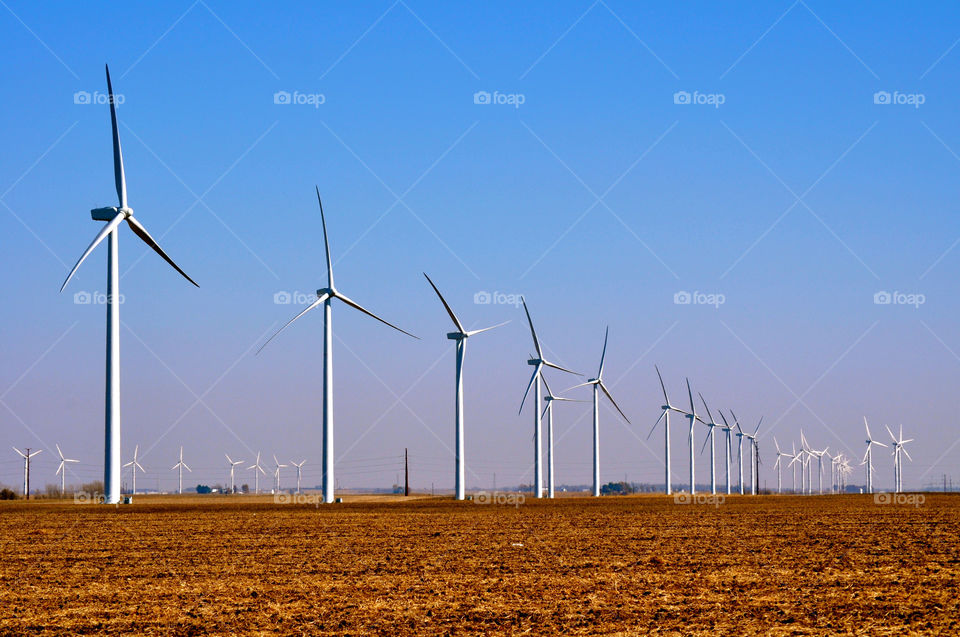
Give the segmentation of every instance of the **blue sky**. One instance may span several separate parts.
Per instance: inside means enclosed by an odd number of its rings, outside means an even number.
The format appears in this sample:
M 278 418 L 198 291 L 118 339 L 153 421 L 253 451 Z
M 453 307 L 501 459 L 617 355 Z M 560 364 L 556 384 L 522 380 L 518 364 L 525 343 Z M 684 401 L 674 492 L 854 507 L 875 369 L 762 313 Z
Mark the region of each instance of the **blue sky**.
M 646 438 L 661 403 L 653 364 L 659 363 L 677 400 L 687 375 L 712 405 L 754 422 L 763 414 L 761 480 L 773 486 L 773 435 L 785 447 L 804 433 L 813 445 L 862 456 L 864 415 L 878 436 L 883 424 L 904 425 L 914 462 L 904 463 L 904 484 L 912 489 L 951 473 L 960 458 L 952 397 L 960 369 L 959 305 L 952 274 L 960 265 L 957 187 L 960 165 L 958 7 L 872 2 L 869 8 L 818 2 L 718 3 L 433 3 L 409 1 L 336 4 L 178 3 L 102 7 L 6 2 L 0 9 L 0 32 L 8 62 L 0 90 L 5 151 L 0 157 L 0 245 L 5 271 L 0 309 L 0 436 L 10 445 L 48 448 L 37 460 L 36 484 L 54 481 L 53 443 L 81 461 L 71 479 L 93 479 L 101 473 L 104 307 L 74 303 L 74 293 L 104 291 L 106 250 L 97 250 L 62 295 L 58 285 L 98 229 L 87 210 L 113 203 L 108 107 L 74 102 L 77 92 L 105 92 L 103 63 L 110 63 L 119 107 L 130 202 L 138 217 L 201 288 L 195 290 L 125 230 L 121 233 L 124 458 L 139 443 L 149 474 L 137 484 L 171 489 L 179 444 L 199 483 L 225 480 L 223 453 L 306 458 L 305 481 L 319 483 L 320 315 L 303 320 L 256 358 L 254 350 L 298 308 L 273 302 L 278 291 L 310 293 L 326 282 L 314 184 L 324 196 L 339 288 L 356 300 L 422 338 L 415 342 L 341 306 L 334 312 L 338 467 L 344 486 L 392 484 L 405 446 L 414 458 L 414 486 L 452 487 L 453 354 L 447 317 L 420 272 L 428 272 L 467 324 L 513 323 L 471 342 L 466 363 L 468 485 L 511 484 L 530 479 L 532 415 L 516 413 L 528 375 L 529 332 L 514 304 L 474 304 L 478 291 L 525 295 L 542 339 L 557 360 L 589 375 L 595 372 L 606 324 L 612 333 L 605 376 L 634 426 L 625 426 L 606 405 L 601 412 L 601 479 L 661 480 L 660 437 Z M 585 484 L 590 476 L 589 405 L 557 411 L 558 481 Z M 12 450 L 0 464 L 0 482 L 17 485 L 21 465 Z M 674 475 L 686 476 L 685 432 L 674 432 Z M 719 306 L 674 303 L 683 291 L 723 296 Z M 892 486 L 892 461 L 878 453 L 877 484 Z M 880 291 L 914 296 L 915 304 L 873 302 Z M 475 104 L 478 91 L 522 104 Z M 314 104 L 276 104 L 280 90 Z M 707 481 L 705 455 L 697 479 Z

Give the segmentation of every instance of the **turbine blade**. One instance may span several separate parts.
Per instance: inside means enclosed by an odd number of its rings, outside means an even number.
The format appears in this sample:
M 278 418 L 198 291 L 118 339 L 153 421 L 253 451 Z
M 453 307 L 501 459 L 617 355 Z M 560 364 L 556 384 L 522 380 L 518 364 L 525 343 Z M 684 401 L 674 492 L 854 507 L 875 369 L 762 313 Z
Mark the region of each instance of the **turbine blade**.
M 552 400 L 554 397 L 552 391 L 549 386 L 546 380 L 545 376 L 541 379 L 544 384 L 544 385 L 546 392 L 546 396 L 549 396 Z
M 133 216 L 129 216 L 126 220 L 133 232 L 166 261 L 170 265 L 185 278 L 198 288 L 200 286 L 182 270 L 164 251 L 148 232 L 144 226 Z
M 871 443 L 882 447 L 887 448 L 887 445 L 876 441 L 872 441 L 871 439 Z
M 704 442 L 701 448 L 700 454 L 702 455 L 708 442 L 710 441 L 710 436 L 708 435 L 706 436 L 705 437 Z
M 564 390 L 563 391 L 562 393 L 565 393 L 577 388 L 585 386 L 593 385 L 594 383 L 590 382 L 586 382 L 571 387 Z
M 419 340 L 420 338 L 390 323 L 369 311 L 347 297 L 338 292 L 335 292 L 335 298 L 338 298 L 348 305 L 368 315 L 373 318 L 398 331 Z
M 662 410 L 660 415 L 648 434 L 647 439 L 649 439 L 653 432 L 656 428 L 659 423 L 664 419 L 665 415 L 667 412 L 666 410 Z
M 543 418 L 551 407 L 551 403 L 549 402 L 548 402 L 543 410 L 541 414 L 541 418 Z
M 55 446 L 58 452 L 58 454 L 62 461 L 64 458 L 62 452 L 59 447 L 58 444 L 55 444 Z
M 543 357 L 540 344 L 533 325 L 531 316 L 525 302 L 525 298 L 521 296 L 521 300 L 524 306 L 525 312 L 527 317 L 538 358 L 542 359 Z
M 120 224 L 125 216 L 125 213 L 119 212 L 112 220 L 106 224 L 96 236 L 77 262 L 66 278 L 60 289 L 61 293 L 76 272 L 82 263 L 97 246 Z
M 662 389 L 665 399 L 665 404 L 668 405 L 670 404 L 662 377 L 662 376 L 656 364 L 655 367 Z
M 707 404 L 702 395 L 699 391 L 698 393 L 698 397 L 699 396 L 707 412 L 709 419 L 710 417 L 711 424 L 716 424 Z
M 316 191 L 321 214 L 321 218 L 323 230 L 326 256 L 328 271 L 328 286 L 331 290 L 334 289 L 334 279 L 332 269 L 332 262 L 331 258 L 327 231 L 325 223 L 325 216 L 323 212 L 321 199 L 318 186 L 316 186 Z
M 598 373 L 597 378 L 600 379 L 602 378 L 602 374 L 605 357 L 605 352 L 607 347 L 609 332 L 609 326 L 607 326 L 605 334 L 604 346 L 603 347 L 600 364 Z
M 575 375 L 582 375 L 577 372 L 568 369 L 547 361 L 543 361 L 543 365 L 562 371 Z
M 868 439 L 872 440 L 872 436 L 869 429 L 866 416 L 864 416 L 864 422 L 867 435 Z
M 531 387 L 538 376 L 542 368 L 542 363 L 538 363 L 536 366 L 526 389 L 519 409 L 518 414 L 522 412 L 523 405 Z
M 629 419 L 620 408 L 617 404 L 608 390 L 602 381 L 597 381 L 600 388 L 607 397 L 623 418 L 628 424 L 632 424 Z
M 901 447 L 901 448 L 903 452 L 907 457 L 911 462 L 912 460 L 912 458 L 904 447 Z
M 122 153 L 119 135 L 115 104 L 111 80 L 108 66 L 105 64 L 111 118 L 114 162 L 115 176 L 115 183 L 119 201 L 119 205 L 122 209 L 127 207 L 127 197 Z
M 897 443 L 897 439 L 893 434 L 889 427 L 886 425 L 884 425 L 894 443 Z
M 329 294 L 324 293 L 316 301 L 311 304 L 284 325 L 275 333 L 258 349 L 257 354 L 259 354 L 266 346 L 268 344 L 287 327 L 311 310 L 318 306 L 329 298 Z
M 503 326 L 511 322 L 510 320 L 485 328 L 470 331 L 466 332 L 467 336 L 473 336 L 473 335 L 492 330 L 499 327 Z
M 440 299 L 448 314 L 454 323 L 458 331 L 462 334 L 467 332 L 440 292 L 428 275 L 424 271 L 424 275 L 437 295 Z
M 26 455 L 22 451 L 15 447 L 12 447 L 18 454 L 25 458 L 26 458 Z
M 690 386 L 689 378 L 686 378 L 686 382 L 688 389 L 688 395 L 691 408 L 690 413 L 691 415 L 695 415 L 695 404 L 692 395 L 691 384 Z

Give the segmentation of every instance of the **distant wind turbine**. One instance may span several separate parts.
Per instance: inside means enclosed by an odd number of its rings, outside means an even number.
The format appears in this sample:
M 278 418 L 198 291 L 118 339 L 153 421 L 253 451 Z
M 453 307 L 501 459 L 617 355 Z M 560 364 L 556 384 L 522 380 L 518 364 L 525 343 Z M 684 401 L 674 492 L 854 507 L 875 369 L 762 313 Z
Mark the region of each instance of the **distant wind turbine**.
M 31 452 L 27 447 L 26 452 L 22 451 L 15 447 L 12 448 L 24 458 L 24 483 L 23 492 L 26 499 L 29 499 L 30 492 L 29 485 L 29 465 L 32 458 L 42 452 L 42 449 Z
M 328 238 L 319 190 L 317 186 L 317 196 L 321 214 L 328 275 L 328 287 L 317 290 L 317 299 L 284 325 L 260 347 L 260 351 L 288 326 L 315 308 L 323 304 L 324 310 L 323 400 L 323 450 L 322 454 L 323 482 L 323 495 L 325 503 L 333 503 L 335 486 L 334 475 L 334 434 L 333 411 L 333 367 L 332 334 L 332 301 L 336 299 L 396 330 L 414 338 L 418 338 L 381 318 L 342 294 L 334 285 L 334 278 Z
M 709 421 L 702 421 L 708 428 L 708 434 L 704 442 L 704 446 L 701 450 L 701 454 L 708 443 L 711 449 L 710 460 L 710 484 L 711 494 L 716 494 L 715 457 L 715 445 L 714 441 L 715 435 L 715 428 L 720 424 L 715 422 L 707 404 L 702 395 L 698 391 L 698 395 L 706 410 Z
M 535 498 L 543 498 L 543 487 L 541 437 L 541 413 L 539 405 L 542 399 L 540 381 L 544 367 L 550 367 L 571 374 L 578 375 L 577 373 L 544 359 L 542 348 L 536 333 L 524 297 L 521 298 L 531 331 L 537 357 L 528 360 L 529 365 L 534 366 L 534 370 L 523 397 L 518 413 L 522 413 L 522 408 L 532 385 L 534 389 L 534 397 L 533 401 L 534 423 L 535 468 L 534 484 Z
M 145 469 L 138 463 L 138 453 L 139 445 L 136 445 L 135 448 L 132 461 L 129 462 L 123 465 L 124 468 L 131 467 L 132 477 L 132 495 L 136 495 L 136 477 L 137 469 L 145 473 Z
M 244 460 L 234 461 L 232 460 L 229 455 L 225 454 L 226 459 L 230 465 L 230 477 L 231 493 L 235 493 L 236 489 L 235 487 L 234 472 L 236 466 L 242 464 Z
M 464 327 L 429 276 L 424 273 L 424 275 L 439 298 L 458 331 L 447 333 L 447 338 L 456 341 L 455 401 L 455 499 L 460 500 L 465 500 L 464 426 L 463 403 L 463 364 L 465 352 L 466 341 L 468 337 L 505 325 L 509 321 L 481 329 L 468 331 Z
M 179 459 L 178 463 L 171 467 L 171 470 L 178 469 L 178 493 L 181 494 L 183 493 L 182 488 L 182 472 L 184 468 L 189 472 L 193 472 L 183 461 L 183 448 L 181 445 Z
M 260 453 L 258 450 L 255 463 L 247 468 L 254 470 L 255 480 L 255 493 L 259 495 L 259 475 L 261 474 L 266 475 L 265 471 L 260 465 Z
M 602 379 L 602 374 L 609 333 L 609 327 L 607 327 L 597 378 L 590 379 L 586 382 L 569 389 L 592 385 L 593 391 L 593 497 L 599 497 L 600 493 L 599 448 L 599 391 L 603 392 L 626 422 L 630 422 L 613 398 Z
M 298 463 L 291 461 L 292 466 L 296 467 L 297 471 L 297 488 L 296 493 L 299 495 L 301 491 L 301 478 L 302 468 L 306 461 L 305 459 Z
M 865 428 L 867 436 L 866 443 L 867 447 L 862 464 L 866 462 L 867 468 L 867 493 L 873 493 L 873 480 L 872 476 L 873 472 L 872 465 L 872 446 L 875 445 L 886 448 L 886 445 L 877 441 L 873 440 L 868 425 L 866 417 L 864 417 Z
M 278 494 L 280 491 L 280 477 L 281 473 L 279 469 L 288 467 L 288 465 L 279 463 L 276 456 L 274 454 L 275 468 L 274 476 L 275 482 L 275 489 Z
M 105 238 L 109 237 L 107 267 L 107 323 L 105 425 L 104 503 L 115 504 L 120 501 L 121 461 L 120 432 L 120 344 L 119 333 L 120 325 L 119 310 L 120 304 L 119 281 L 118 246 L 119 225 L 125 220 L 134 233 L 178 272 L 192 284 L 197 285 L 163 250 L 146 229 L 133 215 L 133 211 L 128 205 L 123 161 L 117 122 L 116 108 L 108 66 L 106 72 L 112 127 L 115 182 L 120 206 L 94 209 L 91 213 L 92 220 L 108 222 L 95 237 L 66 278 L 60 290 L 62 292 L 82 263 Z
M 60 462 L 57 469 L 56 474 L 61 476 L 61 497 L 65 495 L 65 483 L 66 463 L 77 463 L 79 460 L 65 458 L 57 443 L 55 446 L 58 452 Z
M 659 369 L 655 364 L 655 368 L 659 379 L 664 397 L 664 403 L 661 407 L 661 413 L 647 437 L 648 440 L 662 419 L 664 422 L 664 438 L 665 460 L 665 488 L 667 496 L 672 494 L 671 457 L 670 444 L 670 421 L 669 416 L 671 411 L 681 414 L 687 413 L 671 404 Z
M 566 402 L 586 402 L 582 401 L 553 395 L 545 377 L 542 378 L 546 392 L 543 398 L 546 404 L 542 414 L 541 419 L 545 414 L 547 418 L 547 486 L 548 498 L 555 498 L 555 483 L 554 464 L 553 445 L 554 441 L 553 430 L 553 403 L 557 401 Z

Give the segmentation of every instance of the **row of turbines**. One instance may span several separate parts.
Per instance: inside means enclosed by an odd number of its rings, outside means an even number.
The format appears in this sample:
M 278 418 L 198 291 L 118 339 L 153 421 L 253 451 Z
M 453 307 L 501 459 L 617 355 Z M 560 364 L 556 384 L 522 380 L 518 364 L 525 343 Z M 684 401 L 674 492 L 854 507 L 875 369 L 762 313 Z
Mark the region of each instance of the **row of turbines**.
M 135 477 L 139 467 L 136 448 L 132 462 L 121 465 L 120 375 L 118 233 L 124 221 L 136 235 L 193 285 L 198 286 L 163 250 L 134 215 L 128 203 L 123 160 L 111 80 L 108 67 L 106 73 L 111 119 L 115 181 L 119 205 L 93 209 L 91 218 L 106 222 L 64 280 L 61 291 L 66 287 L 81 265 L 100 243 L 108 239 L 107 279 L 104 502 L 115 503 L 120 501 L 121 467 L 130 467 Z M 317 299 L 291 319 L 266 341 L 257 354 L 279 334 L 296 321 L 318 307 L 323 307 L 322 485 L 324 502 L 334 503 L 334 455 L 332 310 L 335 299 L 410 337 L 419 338 L 375 314 L 342 293 L 335 285 L 329 241 L 320 193 L 317 187 L 316 192 L 320 209 L 327 269 L 326 287 L 317 290 Z M 555 480 L 553 454 L 553 403 L 575 400 L 552 392 L 543 373 L 548 368 L 573 375 L 579 374 L 546 359 L 526 302 L 523 298 L 524 309 L 531 333 L 535 352 L 526 362 L 534 369 L 520 405 L 520 413 L 533 388 L 534 444 L 534 490 L 537 497 L 553 497 Z M 719 412 L 724 424 L 716 423 L 701 395 L 707 421 L 697 411 L 689 381 L 687 385 L 690 409 L 684 410 L 671 404 L 658 368 L 665 401 L 654 429 L 662 420 L 664 424 L 666 487 L 668 493 L 672 492 L 670 461 L 670 413 L 678 413 L 689 420 L 690 490 L 695 491 L 695 457 L 694 428 L 697 421 L 709 427 L 708 439 L 711 449 L 711 491 L 716 492 L 714 436 L 717 426 L 725 433 L 727 489 L 730 493 L 731 436 L 735 427 L 738 440 L 739 489 L 743 492 L 743 438 L 749 443 L 751 493 L 757 493 L 759 456 L 757 442 L 760 423 L 751 433 L 742 429 L 731 409 L 734 426 Z M 463 385 L 463 370 L 466 342 L 471 337 L 505 324 L 467 331 L 430 277 L 424 274 L 456 328 L 446 336 L 455 342 L 455 498 L 465 499 L 465 463 Z M 588 387 L 592 389 L 593 417 L 593 496 L 600 495 L 599 444 L 599 406 L 601 392 L 610 401 L 624 421 L 631 422 L 617 404 L 603 380 L 604 363 L 609 337 L 607 327 L 597 376 L 571 388 Z M 543 486 L 542 449 L 542 418 L 547 418 L 547 488 Z M 801 443 L 801 451 L 793 454 L 791 462 L 799 460 L 804 467 L 818 453 Z M 897 489 L 901 488 L 900 461 L 903 439 L 895 442 Z M 190 470 L 181 459 L 173 468 L 178 470 L 181 491 L 183 469 Z M 258 482 L 262 468 L 258 461 L 252 466 Z M 277 461 L 276 476 L 282 466 Z

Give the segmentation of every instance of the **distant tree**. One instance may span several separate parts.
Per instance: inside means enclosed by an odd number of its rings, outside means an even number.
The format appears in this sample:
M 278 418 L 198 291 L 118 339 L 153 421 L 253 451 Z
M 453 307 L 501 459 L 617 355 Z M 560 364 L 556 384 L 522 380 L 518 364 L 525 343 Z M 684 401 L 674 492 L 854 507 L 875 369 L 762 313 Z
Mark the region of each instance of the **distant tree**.
M 240 491 L 245 494 L 249 494 L 249 485 L 245 483 L 240 487 Z
M 206 485 L 202 485 L 198 484 L 196 488 L 196 492 L 199 494 L 207 494 L 211 493 L 212 489 L 208 486 Z
M 611 482 L 601 486 L 601 495 L 625 495 L 633 492 L 631 485 L 625 482 Z
M 8 488 L 0 489 L 0 500 L 16 500 L 18 497 L 16 493 L 12 490 Z

